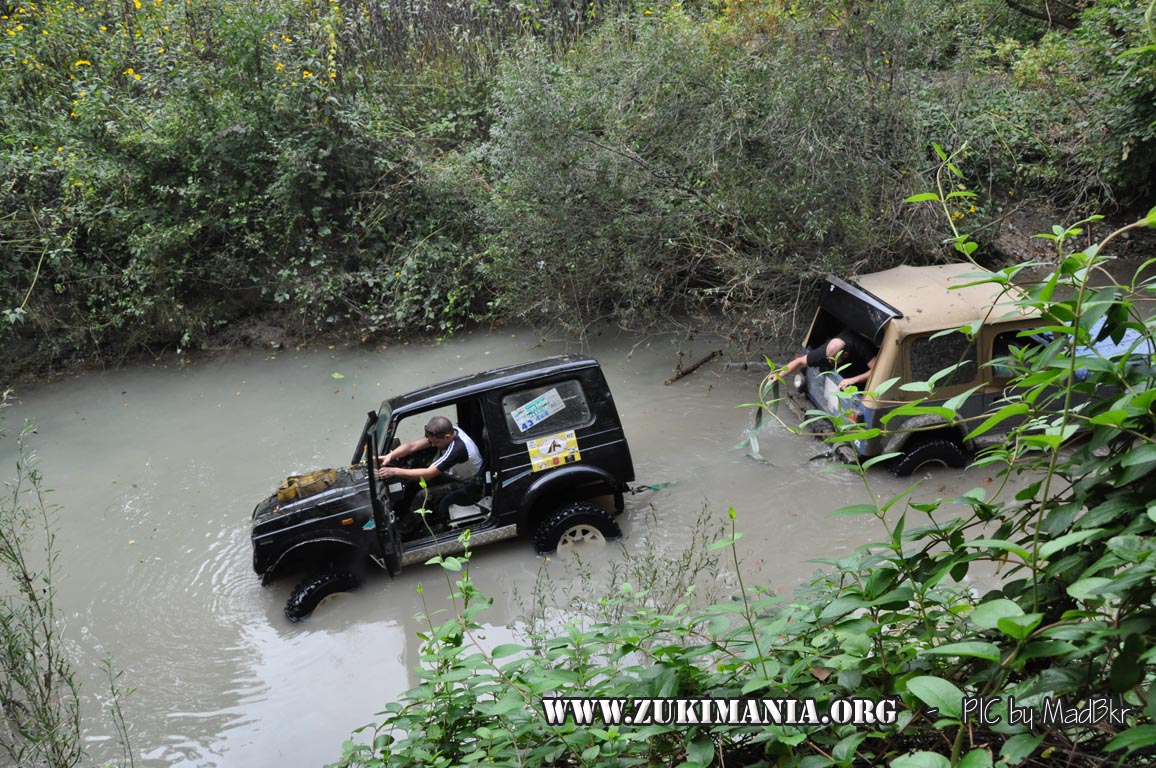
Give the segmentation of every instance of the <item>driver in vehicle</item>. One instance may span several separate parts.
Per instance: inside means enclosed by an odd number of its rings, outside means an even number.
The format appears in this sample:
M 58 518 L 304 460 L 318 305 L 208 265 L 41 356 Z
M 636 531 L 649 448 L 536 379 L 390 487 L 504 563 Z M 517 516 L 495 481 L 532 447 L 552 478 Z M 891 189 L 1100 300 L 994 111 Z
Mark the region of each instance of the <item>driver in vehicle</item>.
M 416 480 L 425 479 L 430 495 L 427 504 L 441 516 L 448 517 L 450 505 L 465 506 L 476 503 L 482 495 L 483 458 L 476 444 L 470 436 L 443 416 L 435 416 L 426 424 L 424 437 L 398 446 L 389 452 L 379 457 L 382 466 L 376 470 L 376 477 L 383 479 L 394 478 L 415 482 L 413 488 L 407 490 L 405 503 L 400 507 L 399 512 L 406 512 L 417 491 Z M 431 447 L 440 453 L 428 467 L 412 469 L 390 466 L 393 461 Z M 416 518 L 410 515 L 408 525 L 416 524 Z M 432 506 L 436 499 L 436 507 Z

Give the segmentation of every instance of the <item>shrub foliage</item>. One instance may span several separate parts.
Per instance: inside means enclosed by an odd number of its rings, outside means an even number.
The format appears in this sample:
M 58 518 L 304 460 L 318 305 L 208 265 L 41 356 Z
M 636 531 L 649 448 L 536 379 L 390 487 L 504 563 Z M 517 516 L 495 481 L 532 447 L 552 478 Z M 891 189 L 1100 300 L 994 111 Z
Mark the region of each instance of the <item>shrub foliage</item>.
M 1151 20 L 1130 0 L 1065 5 L 974 0 L 947 5 L 903 1 L 794 3 L 769 0 L 649 4 L 638 0 L 548 3 L 313 0 L 307 3 L 157 0 L 51 0 L 0 5 L 0 242 L 0 322 L 9 370 L 164 345 L 194 347 L 246 316 L 276 311 L 296 333 L 333 330 L 347 335 L 445 333 L 474 320 L 530 320 L 581 328 L 599 317 L 631 322 L 691 308 L 721 309 L 747 330 L 775 330 L 797 314 L 798 286 L 815 277 L 943 257 L 936 227 L 924 212 L 895 203 L 925 185 L 937 162 L 930 141 L 970 148 L 968 187 L 983 194 L 957 215 L 995 226 L 1002 206 L 1021 200 L 1073 206 L 1084 215 L 1149 193 L 1155 152 Z

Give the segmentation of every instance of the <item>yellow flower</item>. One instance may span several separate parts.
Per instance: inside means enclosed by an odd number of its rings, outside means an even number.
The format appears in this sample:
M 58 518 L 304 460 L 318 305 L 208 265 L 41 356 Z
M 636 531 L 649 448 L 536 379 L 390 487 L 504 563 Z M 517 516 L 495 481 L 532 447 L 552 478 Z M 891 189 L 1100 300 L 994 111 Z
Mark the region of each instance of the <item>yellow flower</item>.
M 140 81 L 139 80 L 141 79 L 141 75 L 139 74 L 134 74 L 134 80 Z
M 308 70 L 304 70 L 302 76 L 304 80 L 313 76 L 313 73 Z
M 100 31 L 107 31 L 107 26 L 103 25 L 102 25 L 99 27 Z
M 91 66 L 91 62 L 87 60 L 78 60 L 74 63 L 74 67 L 87 66 Z
M 57 152 L 62 152 L 63 150 L 63 146 L 58 146 L 57 148 Z
M 140 1 L 141 0 L 133 0 L 134 5 L 136 9 L 141 9 L 142 5 Z
M 132 75 L 134 72 L 134 68 L 130 67 L 128 68 L 121 73 L 124 75 Z
M 278 62 L 275 67 L 275 71 L 280 72 L 284 69 L 282 63 Z
M 165 53 L 165 49 L 162 47 L 163 48 L 159 48 L 157 51 L 158 54 L 163 54 Z

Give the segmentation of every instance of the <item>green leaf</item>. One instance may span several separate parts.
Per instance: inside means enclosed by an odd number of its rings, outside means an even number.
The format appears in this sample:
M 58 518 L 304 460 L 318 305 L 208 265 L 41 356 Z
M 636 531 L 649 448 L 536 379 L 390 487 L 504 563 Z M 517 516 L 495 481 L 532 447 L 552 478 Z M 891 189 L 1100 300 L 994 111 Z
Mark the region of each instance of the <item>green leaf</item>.
M 1031 633 L 1043 621 L 1043 613 L 1033 613 L 1020 616 L 1007 616 L 1000 619 L 997 623 L 997 628 L 1006 635 L 1017 640 L 1026 639 Z
M 491 652 L 491 657 L 495 659 L 501 658 L 519 653 L 528 649 L 520 644 L 503 644 L 494 648 Z
M 975 749 L 970 752 L 958 763 L 957 768 L 992 768 L 993 762 L 991 753 L 985 749 Z
M 1107 596 L 1102 594 L 1103 590 L 1107 587 L 1113 584 L 1113 579 L 1105 577 L 1088 577 L 1090 578 L 1081 579 L 1067 587 L 1067 593 L 1075 599 L 1084 601 L 1102 599 Z
M 708 736 L 700 735 L 687 745 L 687 763 L 702 766 L 707 766 L 711 764 L 714 758 L 715 752 L 715 746 L 713 740 Z
M 1130 753 L 1138 749 L 1156 744 L 1156 725 L 1145 724 L 1135 726 L 1118 734 L 1104 747 L 1108 751 L 1113 751 L 1125 748 Z
M 1042 559 L 1048 559 L 1054 554 L 1072 545 L 1083 541 L 1101 532 L 1104 529 L 1098 528 L 1073 532 L 1059 537 L 1046 543 L 1040 547 L 1039 556 Z
M 831 513 L 830 517 L 845 517 L 867 515 L 873 515 L 878 512 L 878 508 L 872 504 L 857 504 L 840 508 Z
M 891 761 L 890 768 L 950 768 L 951 764 L 948 758 L 937 753 L 922 751 L 899 757 Z
M 992 661 L 999 661 L 1001 657 L 1001 650 L 993 643 L 977 641 L 968 641 L 966 642 L 949 643 L 922 651 L 921 655 L 939 655 L 975 657 Z
M 1004 540 L 994 539 L 979 539 L 965 543 L 967 547 L 976 548 L 989 548 L 1007 551 L 1016 555 L 1026 562 L 1030 559 L 1030 555 L 1027 550 L 1012 542 Z
M 1027 403 L 1020 401 L 1004 407 L 988 418 L 973 430 L 965 437 L 965 441 L 970 441 L 990 430 L 1007 419 L 1026 414 L 1030 408 Z
M 819 617 L 822 622 L 840 616 L 844 615 L 863 607 L 868 604 L 861 597 L 855 596 L 845 596 L 836 598 L 827 603 L 823 609 Z
M 996 599 L 980 604 L 972 613 L 971 620 L 976 626 L 986 629 L 993 629 L 997 627 L 1000 619 L 1013 616 L 1021 616 L 1025 613 L 1019 605 L 1008 599 Z
M 904 202 L 910 203 L 914 203 L 928 201 L 938 201 L 939 197 L 937 193 L 927 192 L 917 194 L 904 199 Z
M 852 733 L 844 738 L 832 749 L 831 756 L 840 763 L 848 765 L 851 763 L 859 746 L 866 738 L 867 733 Z
M 1149 211 L 1146 218 L 1146 222 L 1148 227 L 1156 228 L 1156 207 L 1155 207 Z
M 939 677 L 929 676 L 918 676 L 909 680 L 907 684 L 908 691 L 914 695 L 930 707 L 938 709 L 941 714 L 951 717 L 959 718 L 961 714 L 961 703 L 964 696 L 961 690 L 952 683 Z
M 1122 466 L 1128 467 L 1149 462 L 1156 461 L 1156 444 L 1149 443 L 1126 452 L 1121 462 Z
M 346 377 L 342 374 L 338 372 L 334 372 L 332 373 L 331 374 L 331 378 L 335 380 L 340 380 L 345 378 Z
M 1005 759 L 1010 766 L 1016 765 L 1027 759 L 1042 742 L 1046 734 L 1042 733 L 1037 735 L 1029 734 L 1019 734 L 1009 739 L 1000 750 L 1000 756 Z
M 524 698 L 514 693 L 508 693 L 505 697 L 491 706 L 487 714 L 490 716 L 500 716 L 519 709 L 525 704 Z

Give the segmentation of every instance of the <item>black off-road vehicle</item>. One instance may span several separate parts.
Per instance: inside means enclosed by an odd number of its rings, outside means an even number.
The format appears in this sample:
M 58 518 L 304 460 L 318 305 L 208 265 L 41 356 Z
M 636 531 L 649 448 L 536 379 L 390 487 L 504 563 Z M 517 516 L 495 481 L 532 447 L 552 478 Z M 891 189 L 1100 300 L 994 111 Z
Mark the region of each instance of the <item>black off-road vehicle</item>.
M 621 531 L 613 516 L 624 511 L 624 493 L 635 476 L 630 452 L 611 393 L 596 359 L 578 356 L 562 356 L 506 367 L 449 381 L 386 400 L 377 412 L 370 412 L 348 468 L 330 469 L 291 478 L 253 510 L 253 567 L 265 582 L 284 573 L 308 573 L 286 602 L 286 616 L 295 620 L 308 615 L 327 595 L 355 587 L 370 561 L 396 576 L 404 566 L 460 551 L 459 535 L 469 528 L 471 547 L 522 535 L 531 537 L 536 550 L 543 553 L 593 540 L 618 537 Z M 481 501 L 471 506 L 451 506 L 445 518 L 425 511 L 413 519 L 424 498 L 399 480 L 378 480 L 370 470 L 390 447 L 420 437 L 428 420 L 437 414 L 445 416 L 474 439 L 484 458 L 484 486 Z M 399 463 L 409 467 L 427 466 L 434 457 L 432 449 L 405 456 Z M 593 499 L 608 496 L 613 515 Z

